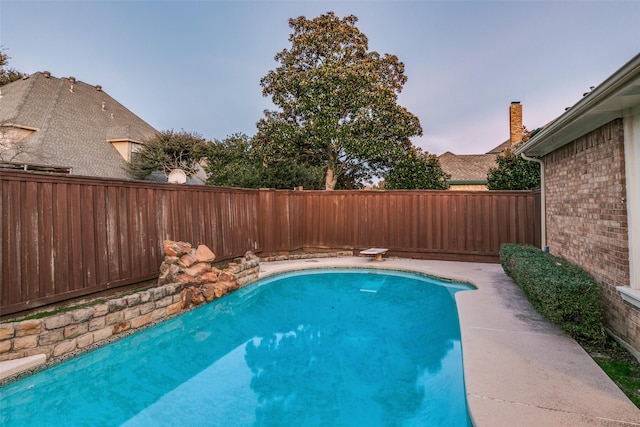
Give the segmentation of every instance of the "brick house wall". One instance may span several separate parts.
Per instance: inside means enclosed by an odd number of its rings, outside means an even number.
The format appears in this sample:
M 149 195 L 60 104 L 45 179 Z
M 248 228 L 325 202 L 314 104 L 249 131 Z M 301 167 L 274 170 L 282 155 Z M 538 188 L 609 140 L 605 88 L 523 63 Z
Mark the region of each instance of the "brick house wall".
M 606 313 L 606 323 L 612 332 L 640 352 L 640 309 L 624 302 L 616 290 L 616 286 L 630 286 L 628 231 L 625 173 L 623 119 L 616 119 L 554 151 L 544 157 L 546 186 L 547 222 L 547 242 L 550 252 L 582 267 L 593 276 L 600 286 Z

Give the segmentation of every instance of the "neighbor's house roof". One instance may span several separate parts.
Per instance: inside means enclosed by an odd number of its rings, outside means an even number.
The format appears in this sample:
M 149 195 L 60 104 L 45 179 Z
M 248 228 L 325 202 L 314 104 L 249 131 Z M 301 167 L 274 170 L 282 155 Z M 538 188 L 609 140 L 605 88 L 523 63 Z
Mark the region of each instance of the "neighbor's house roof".
M 487 176 L 489 169 L 497 167 L 496 156 L 511 146 L 510 140 L 507 140 L 485 154 L 457 155 L 448 151 L 438 157 L 443 171 L 451 176 L 450 181 L 450 185 L 485 185 L 488 183 Z
M 110 142 L 123 141 L 139 143 L 157 133 L 155 129 L 104 92 L 100 86 L 94 86 L 78 81 L 74 78 L 56 78 L 45 72 L 37 72 L 25 78 L 0 87 L 0 123 L 4 134 L 18 138 L 25 151 L 13 161 L 71 168 L 71 174 L 126 179 L 130 179 L 125 160 Z
M 615 119 L 623 117 L 625 112 L 640 107 L 640 54 L 638 54 L 604 82 L 589 92 L 579 101 L 560 116 L 546 126 L 525 144 L 516 150 L 516 154 L 524 154 L 530 156 L 543 156 L 598 128 Z
M 446 152 L 439 156 L 441 166 L 444 172 L 450 175 L 450 185 L 470 185 L 474 184 L 487 185 L 487 175 L 491 167 L 496 167 L 496 154 L 484 154 L 462 155 L 457 155 L 450 152 Z
M 485 154 L 492 154 L 496 155 L 501 153 L 508 148 L 511 148 L 512 145 L 510 140 L 506 140 L 506 141 L 489 151 Z

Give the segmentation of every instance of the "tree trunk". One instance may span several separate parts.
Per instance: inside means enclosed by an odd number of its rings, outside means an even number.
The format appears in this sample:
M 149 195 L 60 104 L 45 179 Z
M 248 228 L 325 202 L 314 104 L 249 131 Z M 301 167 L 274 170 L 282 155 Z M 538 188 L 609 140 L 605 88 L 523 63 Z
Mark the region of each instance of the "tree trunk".
M 328 158 L 327 165 L 327 169 L 325 175 L 325 190 L 330 191 L 334 190 L 337 182 L 337 176 L 335 172 L 335 168 L 337 161 L 337 154 L 329 147 L 327 151 Z
M 337 182 L 337 177 L 334 173 L 333 167 L 328 165 L 327 170 L 325 176 L 325 190 L 330 191 L 335 189 L 335 186 Z

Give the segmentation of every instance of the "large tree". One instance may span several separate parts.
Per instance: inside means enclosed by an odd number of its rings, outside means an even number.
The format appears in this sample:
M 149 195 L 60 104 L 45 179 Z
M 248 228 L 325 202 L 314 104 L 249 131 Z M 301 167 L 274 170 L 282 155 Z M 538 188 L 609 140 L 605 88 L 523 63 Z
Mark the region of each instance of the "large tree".
M 175 169 L 182 169 L 187 176 L 192 176 L 199 170 L 201 161 L 205 158 L 206 141 L 198 134 L 189 132 L 168 130 L 158 133 L 144 142 L 138 151 L 133 154 L 129 169 L 133 176 L 142 180 L 158 170 L 167 177 Z
M 437 156 L 423 151 L 419 147 L 414 147 L 406 151 L 406 155 L 396 161 L 393 166 L 384 178 L 384 189 L 421 189 L 444 190 L 448 189 L 450 176 L 443 171 Z
M 8 67 L 8 63 L 10 58 L 4 51 L 5 50 L 0 46 L 0 87 L 4 85 L 20 79 L 26 76 L 26 75 L 19 71 L 13 68 Z
M 404 66 L 395 55 L 383 54 L 368 50 L 368 39 L 355 25 L 358 19 L 352 15 L 340 19 L 332 11 L 310 20 L 302 17 L 288 20 L 293 32 L 290 36 L 291 48 L 282 50 L 274 58 L 281 64 L 260 80 L 264 96 L 270 96 L 272 101 L 280 109 L 273 111 L 265 111 L 265 117 L 258 122 L 258 140 L 264 147 L 267 160 L 296 156 L 304 164 L 324 167 L 325 189 L 334 189 L 343 177 L 357 177 L 367 179 L 382 173 L 410 146 L 409 138 L 423 134 L 418 118 L 397 103 L 397 97 L 407 79 L 404 73 Z M 353 181 L 343 178 L 344 184 Z
M 213 185 L 249 188 L 266 188 L 289 189 L 300 187 L 311 189 L 319 189 L 322 181 L 322 171 L 317 167 L 308 167 L 300 163 L 294 158 L 285 158 L 266 164 L 259 148 L 254 145 L 253 139 L 244 134 L 234 134 L 221 141 L 215 140 L 207 146 L 207 160 L 205 169 L 207 173 L 207 184 Z

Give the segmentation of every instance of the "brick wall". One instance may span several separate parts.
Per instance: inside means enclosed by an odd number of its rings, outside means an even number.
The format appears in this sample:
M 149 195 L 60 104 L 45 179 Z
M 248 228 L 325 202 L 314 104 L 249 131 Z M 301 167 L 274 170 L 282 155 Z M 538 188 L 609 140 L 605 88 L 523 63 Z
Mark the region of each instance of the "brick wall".
M 629 262 L 628 229 L 626 205 L 623 120 L 617 119 L 555 151 L 544 157 L 545 169 L 547 216 L 547 243 L 551 252 L 579 265 L 591 274 L 600 285 L 606 312 L 607 326 L 617 335 L 640 352 L 640 310 L 623 301 L 616 290 L 615 286 L 629 286 Z

